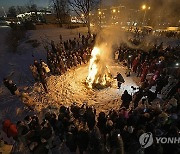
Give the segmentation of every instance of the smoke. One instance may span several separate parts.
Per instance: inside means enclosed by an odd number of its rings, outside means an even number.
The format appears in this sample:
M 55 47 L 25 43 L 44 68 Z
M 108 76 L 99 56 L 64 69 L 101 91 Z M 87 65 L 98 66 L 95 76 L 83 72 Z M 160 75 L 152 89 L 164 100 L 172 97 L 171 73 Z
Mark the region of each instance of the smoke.
M 151 18 L 151 22 L 148 22 L 156 26 L 163 21 L 168 22 L 173 22 L 177 20 L 176 12 L 174 12 L 176 9 L 176 5 L 180 6 L 180 2 L 178 2 L 167 0 L 154 0 L 146 4 L 147 6 L 147 10 L 141 10 L 137 11 L 137 6 L 141 7 L 143 3 L 141 5 L 139 0 L 138 0 L 134 9 L 130 9 L 130 5 L 127 7 L 123 7 L 116 5 L 116 7 L 111 7 L 109 12 L 108 9 L 102 9 L 101 12 L 98 12 L 100 16 L 97 16 L 96 25 L 100 24 L 103 28 L 100 29 L 96 38 L 95 46 L 94 50 L 95 56 L 91 55 L 92 57 L 90 61 L 89 73 L 88 78 L 92 75 L 94 80 L 99 79 L 103 81 L 105 75 L 109 71 L 107 66 L 112 66 L 115 53 L 114 51 L 123 43 L 124 43 L 129 47 L 133 49 L 142 49 L 145 51 L 149 50 L 148 45 L 155 42 L 155 37 L 151 36 L 151 35 L 141 38 L 139 36 L 129 32 L 128 33 L 126 28 L 128 28 L 133 25 L 126 26 L 127 24 L 133 21 L 136 22 L 139 20 L 139 27 L 142 27 L 142 24 L 140 23 L 141 19 L 145 18 L 145 12 L 147 16 L 146 22 L 148 24 L 147 19 Z M 135 38 L 140 39 L 139 45 L 135 45 L 128 40 Z M 128 4 L 129 0 L 125 3 Z M 123 25 L 126 25 L 124 28 L 123 29 Z M 164 10 L 167 10 L 165 14 Z M 148 8 L 153 8 L 149 10 Z M 175 16 L 174 18 L 171 16 Z M 165 17 L 167 18 L 165 21 Z M 147 25 L 150 26 L 152 25 Z
M 124 43 L 128 43 L 128 38 L 127 34 L 123 31 L 122 30 L 119 26 L 111 26 L 109 27 L 103 28 L 98 34 L 96 40 L 95 46 L 99 48 L 100 48 L 101 52 L 100 58 L 103 63 L 107 64 L 107 66 L 111 64 L 112 62 L 113 57 L 114 53 L 114 49 L 121 45 L 120 44 L 124 42 Z
M 169 26 L 180 26 L 180 21 L 179 23 L 180 17 L 180 0 L 134 0 L 111 0 L 111 4 L 108 5 L 111 6 L 125 6 L 127 10 L 122 18 L 122 20 L 130 18 L 134 15 L 136 19 L 140 19 L 141 21 L 143 20 L 144 10 L 142 10 L 141 6 L 145 4 L 148 7 L 146 8 L 150 7 L 150 10 L 147 10 L 146 13 L 146 19 L 149 25 L 153 26 L 154 27 L 159 27 L 165 25 L 163 26 L 168 26 L 168 23 L 170 23 Z M 134 14 L 129 12 L 131 11 L 129 10 L 138 10 L 138 13 L 134 12 Z M 104 3 L 106 3 L 105 1 Z M 149 19 L 151 20 L 148 20 Z
M 180 1 L 178 0 L 152 0 L 154 1 L 150 1 L 149 5 L 153 6 L 152 7 L 150 14 L 151 15 L 149 15 L 152 21 L 153 22 L 151 22 L 154 27 L 158 27 L 163 26 L 160 24 L 163 24 L 171 26 L 176 26 L 180 23 L 178 23 L 180 19 Z
M 118 24 L 116 25 L 112 25 L 112 13 L 109 12 L 109 15 L 106 15 L 106 25 L 110 25 L 110 26 L 103 29 L 101 31 L 98 35 L 96 43 L 98 45 L 102 43 L 106 43 L 110 51 L 112 51 L 113 46 L 117 46 L 121 43 L 125 43 L 130 47 L 135 49 L 142 48 L 143 44 L 141 44 L 138 46 L 136 46 L 132 44 L 128 41 L 129 37 L 133 37 L 129 34 L 128 34 L 122 30 L 122 25 L 133 19 L 132 18 L 133 12 L 131 12 L 139 9 L 139 13 L 135 14 L 135 18 L 140 20 L 141 22 L 141 18 L 143 18 L 144 12 L 141 8 L 142 5 L 145 4 L 152 9 L 148 10 L 147 9 L 146 20 L 150 20 L 150 21 L 146 23 L 155 28 L 160 27 L 162 23 L 172 23 L 173 24 L 169 26 L 175 26 L 173 23 L 177 23 L 180 19 L 180 8 L 179 10 L 180 4 L 180 0 L 148 0 L 145 2 L 141 0 L 137 0 L 135 3 L 131 0 L 124 0 L 120 1 L 118 0 L 114 0 L 111 5 L 119 6 L 120 4 L 126 6 L 126 8 L 120 8 L 120 16 L 118 20 Z M 143 39 L 146 44 L 153 42 L 153 38 L 149 36 Z M 136 26 L 141 26 L 140 22 L 140 24 Z M 110 53 L 106 55 L 110 56 Z

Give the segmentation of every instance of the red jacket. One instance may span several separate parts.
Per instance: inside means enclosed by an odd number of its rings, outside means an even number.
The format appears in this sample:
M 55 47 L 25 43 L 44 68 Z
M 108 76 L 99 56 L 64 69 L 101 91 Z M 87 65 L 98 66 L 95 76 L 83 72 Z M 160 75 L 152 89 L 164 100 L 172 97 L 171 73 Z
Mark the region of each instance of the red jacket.
M 7 121 L 6 119 L 3 123 L 3 130 L 7 135 L 7 137 L 16 137 L 18 134 L 17 128 L 15 124 L 11 123 L 11 121 L 7 119 Z

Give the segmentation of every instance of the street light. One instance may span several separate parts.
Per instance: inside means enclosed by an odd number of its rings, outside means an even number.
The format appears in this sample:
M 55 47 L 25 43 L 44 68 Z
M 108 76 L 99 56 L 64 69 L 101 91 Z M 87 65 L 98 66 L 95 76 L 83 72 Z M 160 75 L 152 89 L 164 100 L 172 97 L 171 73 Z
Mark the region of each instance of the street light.
M 103 12 L 99 11 L 98 14 L 101 15 L 102 13 Z
M 146 9 L 146 5 L 144 5 L 146 4 L 142 5 L 142 9 L 145 10 Z
M 113 9 L 113 13 L 117 12 L 116 11 L 116 9 Z
M 141 6 L 142 10 L 144 10 L 144 15 L 142 25 L 144 25 L 146 13 L 148 8 L 149 11 L 151 8 L 151 7 L 146 8 L 148 7 L 144 4 L 144 5 Z

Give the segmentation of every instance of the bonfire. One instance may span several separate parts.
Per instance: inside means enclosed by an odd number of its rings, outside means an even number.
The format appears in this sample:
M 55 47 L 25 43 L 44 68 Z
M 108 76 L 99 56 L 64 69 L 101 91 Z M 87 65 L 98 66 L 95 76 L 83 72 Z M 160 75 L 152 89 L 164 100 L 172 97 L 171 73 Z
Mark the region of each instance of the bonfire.
M 93 50 L 92 50 L 90 62 L 89 67 L 88 75 L 86 80 L 86 84 L 87 84 L 89 88 L 95 88 L 100 89 L 105 88 L 111 85 L 112 77 L 112 76 L 105 61 L 102 57 L 104 57 L 101 55 L 106 53 L 103 53 L 103 49 L 96 47 L 95 46 Z

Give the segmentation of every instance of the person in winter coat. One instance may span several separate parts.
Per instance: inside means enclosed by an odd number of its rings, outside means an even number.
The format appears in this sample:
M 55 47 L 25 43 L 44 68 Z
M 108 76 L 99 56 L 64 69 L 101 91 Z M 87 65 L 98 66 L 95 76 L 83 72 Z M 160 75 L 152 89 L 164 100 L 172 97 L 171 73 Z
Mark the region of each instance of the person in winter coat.
M 133 61 L 132 66 L 133 73 L 134 71 L 136 73 L 139 62 L 139 60 L 137 56 Z
M 143 68 L 141 79 L 141 82 L 144 82 L 148 73 L 148 68 L 150 67 L 146 66 Z
M 120 73 L 118 72 L 116 77 L 114 78 L 117 79 L 118 87 L 119 90 L 121 88 L 121 84 L 125 82 L 124 79 Z
M 41 72 L 40 77 L 40 82 L 41 82 L 46 93 L 48 93 L 47 85 L 46 76 L 44 72 Z
M 9 89 L 11 93 L 11 94 L 15 95 L 19 92 L 17 87 L 15 83 L 14 84 L 12 80 L 9 80 Z
M 98 118 L 98 120 L 97 125 L 102 135 L 103 134 L 105 137 L 106 133 L 106 124 L 107 120 L 106 116 L 104 112 L 100 112 Z
M 60 68 L 62 73 L 66 73 L 64 72 L 66 71 L 64 62 L 62 58 L 60 58 L 59 62 Z
M 70 152 L 75 153 L 76 153 L 77 145 L 77 137 L 78 131 L 76 127 L 72 124 L 73 125 L 70 125 L 69 129 L 66 135 L 66 144 L 70 151 Z
M 51 44 L 52 50 L 55 54 L 57 51 L 57 49 L 56 49 L 54 41 L 51 41 Z
M 116 129 L 118 130 L 113 129 L 115 130 L 112 130 L 110 135 L 108 136 L 107 141 L 108 141 L 107 143 L 110 149 L 109 148 L 110 152 L 110 153 L 115 154 L 124 154 L 124 144 L 122 138 L 120 134 L 120 130 Z
M 17 87 L 15 83 L 14 84 L 12 80 L 7 80 L 9 79 L 5 78 L 3 80 L 4 85 L 8 88 L 12 95 L 17 95 L 19 92 Z
M 126 73 L 126 77 L 129 77 L 131 73 L 131 69 L 128 67 L 126 70 L 125 75 Z
M 84 52 L 82 58 L 83 56 L 83 63 L 86 63 L 87 61 L 87 54 L 88 53 Z
M 89 150 L 90 154 L 99 154 L 103 153 L 102 150 L 103 152 L 103 148 L 101 134 L 98 127 L 96 126 L 90 131 L 89 146 Z
M 43 72 L 43 70 L 41 66 L 36 59 L 35 61 L 34 59 L 34 66 L 36 66 L 37 70 L 37 71 L 40 77 L 41 72 Z
M 123 106 L 127 108 L 128 110 L 130 102 L 132 101 L 132 96 L 126 91 L 128 90 L 125 90 L 121 97 L 122 102 L 121 107 L 123 107 Z
M 142 73 L 142 64 L 139 64 L 137 67 L 137 77 L 140 77 Z
M 36 82 L 39 81 L 39 74 L 38 74 L 36 66 L 32 65 L 30 65 L 30 69 L 34 78 L 34 79 Z
M 46 71 L 47 75 L 50 71 L 50 70 L 47 64 L 46 64 L 41 58 L 40 63 L 41 66 L 45 73 Z
M 89 142 L 89 130 L 84 128 L 83 128 L 79 130 L 77 137 L 77 143 L 79 148 L 80 154 L 84 154 L 82 153 L 87 150 Z
M 73 64 L 74 62 L 74 66 L 77 66 L 78 62 L 77 60 L 77 56 L 74 54 L 73 58 L 74 60 Z
M 8 120 L 6 120 L 2 123 L 3 127 L 3 131 L 6 133 L 8 138 L 11 137 L 15 138 L 13 139 L 17 139 L 17 137 L 18 133 L 17 128 L 15 124 L 11 123 L 11 121 L 7 119 Z
M 82 59 L 80 55 L 77 55 L 77 60 L 79 65 L 81 65 L 82 61 Z

